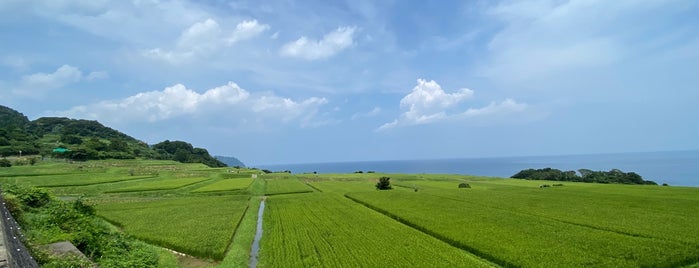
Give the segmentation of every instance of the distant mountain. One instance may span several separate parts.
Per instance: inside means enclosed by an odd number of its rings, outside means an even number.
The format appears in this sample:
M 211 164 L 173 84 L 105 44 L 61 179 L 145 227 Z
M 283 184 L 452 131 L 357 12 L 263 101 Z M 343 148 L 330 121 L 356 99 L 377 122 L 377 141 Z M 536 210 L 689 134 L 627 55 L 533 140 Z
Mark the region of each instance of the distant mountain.
M 223 156 L 215 156 L 215 158 L 222 162 L 227 164 L 229 166 L 233 167 L 237 166 L 241 167 L 245 167 L 245 164 L 235 157 Z
M 58 117 L 44 117 L 31 121 L 23 114 L 11 108 L 0 105 L 0 157 L 23 155 L 38 155 L 77 160 L 104 159 L 128 159 L 137 158 L 173 160 L 186 163 L 202 163 L 212 167 L 222 167 L 227 165 L 211 156 L 205 148 L 194 148 L 191 144 L 181 141 L 166 141 L 150 146 L 146 143 L 114 129 L 107 127 L 96 121 Z

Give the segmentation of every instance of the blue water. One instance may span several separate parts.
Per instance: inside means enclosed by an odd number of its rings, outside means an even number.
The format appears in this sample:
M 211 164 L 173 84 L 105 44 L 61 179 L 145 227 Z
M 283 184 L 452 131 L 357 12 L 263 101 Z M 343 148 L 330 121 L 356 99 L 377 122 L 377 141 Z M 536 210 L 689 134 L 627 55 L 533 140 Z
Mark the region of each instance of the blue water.
M 699 150 L 695 151 L 682 151 L 660 152 L 602 154 L 516 157 L 481 158 L 448 159 L 352 162 L 269 165 L 256 166 L 260 168 L 275 171 L 290 170 L 294 173 L 350 173 L 356 171 L 370 171 L 392 173 L 427 173 L 450 174 L 462 174 L 501 177 L 509 177 L 523 169 L 549 167 L 564 170 L 571 170 L 586 169 L 607 171 L 615 168 L 627 172 L 635 172 L 647 180 L 652 180 L 660 184 L 665 183 L 678 186 L 699 186 Z

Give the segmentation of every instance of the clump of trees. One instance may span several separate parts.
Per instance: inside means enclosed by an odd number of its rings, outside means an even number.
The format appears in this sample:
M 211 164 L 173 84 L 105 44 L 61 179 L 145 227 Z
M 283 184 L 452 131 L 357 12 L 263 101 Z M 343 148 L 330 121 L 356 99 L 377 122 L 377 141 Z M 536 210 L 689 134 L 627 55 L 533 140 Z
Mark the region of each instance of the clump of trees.
M 459 188 L 471 188 L 471 186 L 467 183 L 463 182 L 459 184 L 458 187 Z
M 511 177 L 512 178 L 531 180 L 569 181 L 576 182 L 601 183 L 639 184 L 657 185 L 657 183 L 649 180 L 644 180 L 639 174 L 632 172 L 624 172 L 618 169 L 613 169 L 609 171 L 594 171 L 587 169 L 579 169 L 577 174 L 575 171 L 563 171 L 551 168 L 544 168 L 542 169 L 526 169 L 519 172 Z
M 378 179 L 380 180 L 375 185 L 377 190 L 391 190 L 392 188 L 392 187 L 390 183 L 390 177 L 382 177 Z
M 172 160 L 184 163 L 202 163 L 211 167 L 226 167 L 226 164 L 211 156 L 206 149 L 193 147 L 191 144 L 183 141 L 171 141 L 167 140 L 152 146 L 156 153 L 156 159 Z

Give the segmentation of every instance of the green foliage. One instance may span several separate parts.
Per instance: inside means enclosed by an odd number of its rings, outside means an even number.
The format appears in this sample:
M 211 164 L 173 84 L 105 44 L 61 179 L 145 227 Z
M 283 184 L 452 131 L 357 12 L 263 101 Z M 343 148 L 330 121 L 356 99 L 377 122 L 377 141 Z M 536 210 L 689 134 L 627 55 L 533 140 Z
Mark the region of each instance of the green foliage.
M 226 164 L 211 156 L 206 149 L 200 148 L 195 148 L 189 143 L 181 141 L 171 141 L 167 140 L 152 146 L 157 154 L 158 159 L 172 160 L 184 163 L 202 163 L 210 167 L 226 167 Z
M 384 177 L 386 176 L 379 178 L 379 181 L 377 182 L 375 186 L 377 190 L 391 190 L 392 188 L 391 184 L 390 183 L 390 177 Z
M 465 183 L 459 183 L 458 188 L 471 188 L 471 186 L 467 183 L 463 182 Z
M 10 204 L 11 211 L 16 210 L 16 207 L 26 207 L 31 209 L 24 209 L 22 214 L 14 214 L 24 225 L 25 234 L 29 239 L 28 245 L 39 263 L 44 267 L 93 267 L 89 262 L 75 257 L 65 256 L 53 256 L 45 251 L 41 245 L 68 240 L 87 256 L 104 267 L 157 267 L 157 257 L 153 248 L 145 244 L 133 240 L 125 235 L 111 231 L 105 223 L 94 215 L 94 209 L 81 198 L 71 202 L 65 202 L 54 198 L 44 190 L 32 187 L 22 187 L 10 184 L 5 190 L 6 204 Z
M 12 165 L 11 161 L 7 160 L 9 159 L 3 158 L 1 159 L 0 160 L 0 167 L 11 167 Z
M 610 183 L 633 184 L 644 184 L 657 185 L 656 182 L 643 180 L 641 176 L 633 172 L 626 173 L 617 169 L 613 169 L 607 172 L 601 171 L 594 171 L 587 169 L 579 169 L 580 176 L 574 171 L 562 171 L 557 169 L 547 168 L 541 169 L 529 169 L 523 170 L 512 176 L 511 178 L 534 180 L 566 181 L 581 182 Z
M 48 204 L 52 197 L 49 192 L 45 189 L 34 187 L 21 187 L 14 185 L 9 185 L 3 190 L 7 193 L 14 195 L 19 201 L 22 206 L 27 207 L 37 208 Z

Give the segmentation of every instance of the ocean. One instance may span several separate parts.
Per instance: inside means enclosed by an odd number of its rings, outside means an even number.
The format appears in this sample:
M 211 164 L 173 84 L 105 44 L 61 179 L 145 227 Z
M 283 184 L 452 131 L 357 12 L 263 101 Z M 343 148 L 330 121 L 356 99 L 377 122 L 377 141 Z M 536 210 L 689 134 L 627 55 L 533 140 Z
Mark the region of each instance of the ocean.
M 584 169 L 608 171 L 615 168 L 627 172 L 634 172 L 640 175 L 646 180 L 652 180 L 660 184 L 665 183 L 675 186 L 699 186 L 699 150 L 691 151 L 677 151 L 655 152 L 600 154 L 540 156 L 476 158 L 384 161 L 365 161 L 349 162 L 261 165 L 255 167 L 275 171 L 289 170 L 293 173 L 349 173 L 357 171 L 370 171 L 390 173 L 410 173 L 457 174 L 502 177 L 507 178 L 524 169 L 549 167 L 564 170 L 573 170 Z

